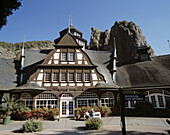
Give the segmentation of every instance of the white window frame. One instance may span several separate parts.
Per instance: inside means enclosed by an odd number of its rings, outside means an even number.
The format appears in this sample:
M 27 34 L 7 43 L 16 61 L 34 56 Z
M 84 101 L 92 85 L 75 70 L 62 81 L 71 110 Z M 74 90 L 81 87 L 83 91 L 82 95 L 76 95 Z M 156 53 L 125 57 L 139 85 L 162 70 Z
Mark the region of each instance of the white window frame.
M 146 94 L 145 98 L 148 98 L 149 102 L 152 103 L 152 97 L 156 98 L 155 99 L 155 103 L 156 103 L 154 107 L 154 108 L 161 109 L 165 109 L 166 107 L 166 97 L 170 97 L 170 93 L 169 95 L 165 94 L 165 92 L 163 89 L 162 91 L 158 93 L 159 92 L 157 92 L 147 91 L 147 96 Z M 160 104 L 158 96 L 161 96 L 162 98 L 163 103 L 163 107 L 160 106 Z M 151 92 L 151 94 L 149 93 Z
M 84 92 L 78 96 L 77 99 L 77 107 L 79 107 L 83 106 L 78 104 L 80 100 L 81 101 L 86 101 L 87 105 L 83 105 L 85 106 L 89 106 L 93 107 L 95 105 L 99 106 L 99 100 L 98 96 L 94 93 L 90 92 Z M 95 101 L 93 102 L 97 101 L 97 103 L 91 104 L 90 101 Z
M 113 107 L 114 103 L 114 96 L 112 92 L 106 92 L 102 94 L 101 99 L 101 105 L 103 106 L 107 105 L 109 107 Z M 103 101 L 105 102 L 102 102 Z M 108 101 L 108 102 L 107 103 L 107 101 Z M 111 101 L 112 101 L 112 102 L 111 103 Z
M 41 108 L 39 107 L 43 106 L 41 107 L 45 107 L 49 108 L 47 107 L 51 108 L 58 107 L 58 97 L 52 93 L 40 93 L 42 94 L 37 95 L 35 101 L 35 107 Z M 43 104 L 40 103 L 43 102 Z M 38 103 L 39 101 L 39 105 Z M 50 105 L 49 103 L 50 101 Z
M 69 61 L 75 61 L 75 52 L 69 52 Z
M 135 104 L 138 102 L 133 100 L 127 100 L 129 101 L 125 101 L 125 108 L 129 109 L 127 108 L 131 109 L 134 109 L 135 107 Z M 132 106 L 132 102 L 134 105 L 134 106 Z M 126 105 L 127 102 L 127 107 Z
M 67 61 L 67 52 L 62 52 L 61 55 L 61 61 Z

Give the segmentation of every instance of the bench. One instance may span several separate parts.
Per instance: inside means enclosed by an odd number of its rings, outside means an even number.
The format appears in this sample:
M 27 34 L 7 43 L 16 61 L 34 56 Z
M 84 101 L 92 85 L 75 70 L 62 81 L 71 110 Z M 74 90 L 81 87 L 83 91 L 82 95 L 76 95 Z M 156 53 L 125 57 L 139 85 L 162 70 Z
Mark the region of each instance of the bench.
M 94 118 L 98 118 L 101 119 L 101 113 L 99 112 L 94 112 Z
M 99 112 L 93 112 L 93 116 L 89 116 L 89 118 L 97 118 L 101 119 L 101 113 Z M 84 114 L 84 120 L 86 120 L 87 119 L 86 114 L 85 112 Z

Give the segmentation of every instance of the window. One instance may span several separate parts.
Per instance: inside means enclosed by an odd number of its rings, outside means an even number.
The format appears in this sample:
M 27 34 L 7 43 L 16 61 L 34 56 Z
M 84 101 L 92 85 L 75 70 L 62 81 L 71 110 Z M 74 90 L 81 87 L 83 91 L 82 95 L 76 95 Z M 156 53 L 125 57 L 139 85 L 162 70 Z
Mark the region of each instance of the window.
M 61 73 L 61 81 L 65 81 L 66 83 L 67 79 L 67 73 Z
M 114 96 L 111 92 L 108 92 L 104 93 L 101 97 L 101 102 L 102 106 L 105 106 L 106 105 L 110 107 L 113 107 L 114 97 Z
M 151 96 L 151 101 L 155 108 L 157 106 L 156 103 L 156 101 L 155 96 Z
M 75 61 L 75 53 L 74 52 L 70 52 L 69 55 L 69 61 Z
M 58 72 L 54 72 L 53 75 L 53 81 L 59 81 L 59 73 Z
M 90 73 L 87 73 L 86 71 L 85 76 L 85 81 L 90 82 Z
M 49 108 L 53 108 L 58 106 L 58 97 L 55 95 L 51 93 L 41 93 L 43 94 L 39 94 L 36 98 L 36 102 L 35 100 L 36 104 L 36 107 L 41 108 L 45 107 Z
M 83 74 L 81 73 L 77 73 L 77 81 L 83 82 L 81 81 L 83 81 Z
M 69 73 L 69 81 L 75 81 L 75 78 L 74 73 Z
M 61 60 L 63 61 L 67 61 L 67 52 L 62 52 Z
M 137 102 L 137 101 L 130 100 L 132 101 L 129 100 L 127 101 L 125 101 L 125 107 L 128 108 L 135 108 L 135 106 Z M 139 100 L 138 102 L 140 102 Z
M 94 93 L 88 92 L 84 92 L 78 96 L 77 99 L 77 107 L 87 106 L 91 106 L 92 107 L 96 105 L 98 105 L 99 99 L 98 101 L 98 96 Z
M 166 103 L 168 103 L 168 99 L 170 99 L 170 93 L 166 92 L 168 91 L 162 90 L 151 90 L 153 91 L 148 91 L 144 94 L 146 94 L 145 99 L 151 103 L 152 103 L 155 108 L 165 108 L 166 107 Z
M 45 75 L 45 81 L 51 81 L 51 73 L 50 72 L 46 72 Z
M 162 107 L 164 107 L 163 96 L 158 95 L 159 106 Z
M 32 108 L 33 102 L 33 97 L 28 93 L 22 93 L 20 98 L 22 99 L 21 102 L 22 103 L 27 107 Z

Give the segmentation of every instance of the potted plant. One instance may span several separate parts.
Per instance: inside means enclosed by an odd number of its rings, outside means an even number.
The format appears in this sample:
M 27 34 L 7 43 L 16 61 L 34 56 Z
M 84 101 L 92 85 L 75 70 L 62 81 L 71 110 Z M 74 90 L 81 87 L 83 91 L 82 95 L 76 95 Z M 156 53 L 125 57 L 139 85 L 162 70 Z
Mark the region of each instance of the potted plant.
M 7 96 L 3 98 L 6 104 L 6 107 L 5 107 L 1 105 L 0 106 L 0 111 L 4 111 L 5 113 L 5 115 L 3 119 L 3 123 L 5 124 L 9 124 L 10 122 L 12 112 L 16 109 L 19 104 L 18 102 L 21 100 L 16 100 L 14 96 L 13 95 L 11 99 L 9 96 Z

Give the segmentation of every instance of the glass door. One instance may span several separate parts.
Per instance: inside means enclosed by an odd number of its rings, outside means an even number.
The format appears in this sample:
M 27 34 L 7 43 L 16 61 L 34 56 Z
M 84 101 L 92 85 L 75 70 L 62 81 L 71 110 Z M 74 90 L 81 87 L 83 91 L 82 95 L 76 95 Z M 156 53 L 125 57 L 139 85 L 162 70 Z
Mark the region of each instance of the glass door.
M 61 108 L 60 106 L 61 114 L 60 112 L 61 116 L 62 117 L 73 117 L 74 115 L 74 101 L 61 101 Z
M 74 115 L 74 110 L 73 101 L 69 101 L 69 106 L 68 104 L 69 108 L 69 115 L 72 116 Z
M 62 101 L 62 115 L 67 115 L 67 102 L 66 101 Z

